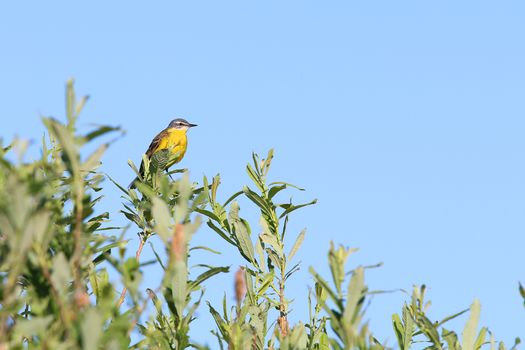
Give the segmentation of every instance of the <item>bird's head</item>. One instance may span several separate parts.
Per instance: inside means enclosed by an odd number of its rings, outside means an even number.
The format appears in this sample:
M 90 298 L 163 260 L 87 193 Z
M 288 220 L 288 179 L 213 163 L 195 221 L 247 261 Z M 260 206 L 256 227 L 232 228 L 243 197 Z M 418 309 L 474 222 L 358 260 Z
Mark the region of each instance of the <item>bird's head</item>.
M 180 130 L 186 130 L 192 127 L 198 126 L 195 124 L 190 123 L 186 120 L 181 118 L 178 118 L 171 121 L 168 127 L 170 128 L 174 128 Z

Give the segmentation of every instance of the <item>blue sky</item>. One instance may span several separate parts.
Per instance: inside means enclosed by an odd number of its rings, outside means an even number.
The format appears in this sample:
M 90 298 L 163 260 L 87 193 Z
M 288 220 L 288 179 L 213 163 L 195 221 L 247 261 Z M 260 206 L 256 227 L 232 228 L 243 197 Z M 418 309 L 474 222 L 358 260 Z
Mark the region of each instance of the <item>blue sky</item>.
M 307 238 L 299 255 L 304 267 L 289 284 L 289 295 L 296 299 L 292 320 L 304 319 L 306 287 L 313 285 L 306 270 L 310 264 L 327 274 L 325 254 L 330 240 L 361 249 L 351 260 L 354 265 L 384 262 L 384 267 L 369 272 L 367 280 L 371 289 L 410 289 L 413 284 L 427 283 L 433 304 L 431 315 L 437 319 L 467 307 L 476 296 L 482 302 L 482 322 L 506 343 L 523 334 L 525 315 L 517 289 L 518 280 L 525 281 L 523 266 L 525 195 L 525 116 L 525 40 L 525 3 L 516 1 L 284 1 L 211 1 L 136 3 L 94 1 L 87 4 L 60 2 L 9 3 L 0 4 L 0 100 L 1 136 L 8 141 L 16 135 L 38 141 L 43 131 L 39 115 L 63 116 L 65 80 L 75 76 L 78 93 L 92 96 L 79 124 L 85 129 L 92 123 L 121 125 L 128 133 L 109 150 L 102 167 L 124 185 L 133 177 L 126 160 L 139 162 L 152 137 L 178 115 L 200 125 L 189 134 L 189 151 L 180 166 L 189 168 L 194 181 L 221 172 L 223 198 L 249 181 L 243 170 L 253 151 L 264 153 L 272 146 L 277 153 L 270 179 L 288 181 L 306 188 L 308 192 L 292 193 L 297 201 L 319 198 L 318 204 L 299 213 L 291 220 L 294 231 L 308 227 Z M 394 346 L 395 338 L 391 328 L 391 313 L 398 312 L 407 296 L 400 292 L 375 297 L 368 314 L 376 336 Z M 194 238 L 226 253 L 217 261 L 237 266 L 242 262 L 212 233 L 203 228 Z M 107 210 L 121 223 L 119 193 L 108 183 L 105 190 Z M 218 283 L 209 284 L 207 298 L 217 305 L 224 286 L 230 286 L 232 276 L 226 276 Z M 203 306 L 198 322 L 205 330 L 211 323 Z M 200 328 L 193 336 L 197 339 L 210 339 Z M 455 324 L 460 332 L 465 317 Z M 146 282 L 156 283 L 154 274 Z

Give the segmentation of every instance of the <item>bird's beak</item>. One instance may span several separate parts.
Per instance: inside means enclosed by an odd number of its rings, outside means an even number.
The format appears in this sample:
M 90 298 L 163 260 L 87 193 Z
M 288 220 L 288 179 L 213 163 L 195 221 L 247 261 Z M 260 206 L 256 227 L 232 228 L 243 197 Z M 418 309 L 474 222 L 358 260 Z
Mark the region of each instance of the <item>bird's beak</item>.
M 196 124 L 189 123 L 188 126 L 189 128 L 199 126 Z

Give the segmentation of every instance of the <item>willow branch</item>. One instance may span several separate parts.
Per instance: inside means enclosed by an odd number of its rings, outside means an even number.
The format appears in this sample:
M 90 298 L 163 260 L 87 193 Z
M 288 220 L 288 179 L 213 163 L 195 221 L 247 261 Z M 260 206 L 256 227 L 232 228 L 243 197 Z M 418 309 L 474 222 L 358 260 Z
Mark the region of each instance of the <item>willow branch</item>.
M 139 261 L 139 259 L 145 243 L 147 239 L 148 238 L 142 238 L 142 236 L 136 254 L 136 259 L 138 263 Z M 119 299 L 117 305 L 117 307 L 120 307 L 124 301 L 127 292 L 127 288 L 125 286 L 122 291 Z

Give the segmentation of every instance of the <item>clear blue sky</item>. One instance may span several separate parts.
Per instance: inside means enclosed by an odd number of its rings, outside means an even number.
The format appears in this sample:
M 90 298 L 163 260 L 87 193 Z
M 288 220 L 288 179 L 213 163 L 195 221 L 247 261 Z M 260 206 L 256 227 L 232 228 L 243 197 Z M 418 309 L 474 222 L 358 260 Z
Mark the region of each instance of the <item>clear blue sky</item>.
M 518 280 L 525 281 L 523 262 L 525 218 L 525 3 L 514 1 L 185 1 L 142 4 L 127 2 L 4 2 L 0 7 L 0 104 L 1 136 L 8 141 L 17 135 L 38 141 L 43 131 L 38 115 L 63 116 L 65 80 L 75 76 L 79 94 L 89 93 L 92 97 L 79 124 L 102 123 L 124 126 L 128 134 L 111 148 L 104 161 L 104 169 L 125 185 L 133 178 L 126 160 L 138 162 L 152 137 L 177 115 L 200 125 L 191 131 L 189 150 L 181 165 L 190 169 L 194 181 L 221 172 L 224 196 L 249 183 L 243 169 L 253 150 L 262 153 L 273 146 L 277 152 L 271 179 L 289 181 L 307 188 L 307 193 L 293 193 L 295 200 L 319 199 L 319 203 L 292 218 L 293 230 L 308 227 L 307 239 L 299 255 L 304 267 L 289 284 L 289 295 L 296 299 L 292 321 L 305 316 L 306 287 L 312 284 L 306 269 L 310 264 L 327 274 L 325 254 L 331 240 L 361 249 L 350 262 L 357 264 L 385 263 L 384 267 L 369 272 L 367 281 L 372 289 L 410 289 L 413 284 L 427 283 L 433 304 L 431 315 L 438 319 L 468 306 L 476 296 L 482 302 L 482 322 L 506 343 L 523 334 L 525 315 L 517 289 Z M 395 344 L 390 315 L 398 311 L 406 297 L 404 293 L 376 296 L 368 314 L 377 337 Z M 205 228 L 195 238 L 225 252 L 215 263 L 241 264 L 230 249 Z M 207 298 L 217 305 L 225 285 L 231 301 L 231 276 L 208 285 Z M 117 222 L 121 222 L 119 193 L 108 182 L 105 204 Z M 211 320 L 203 306 L 194 338 L 206 339 Z M 157 283 L 153 274 L 146 282 Z

